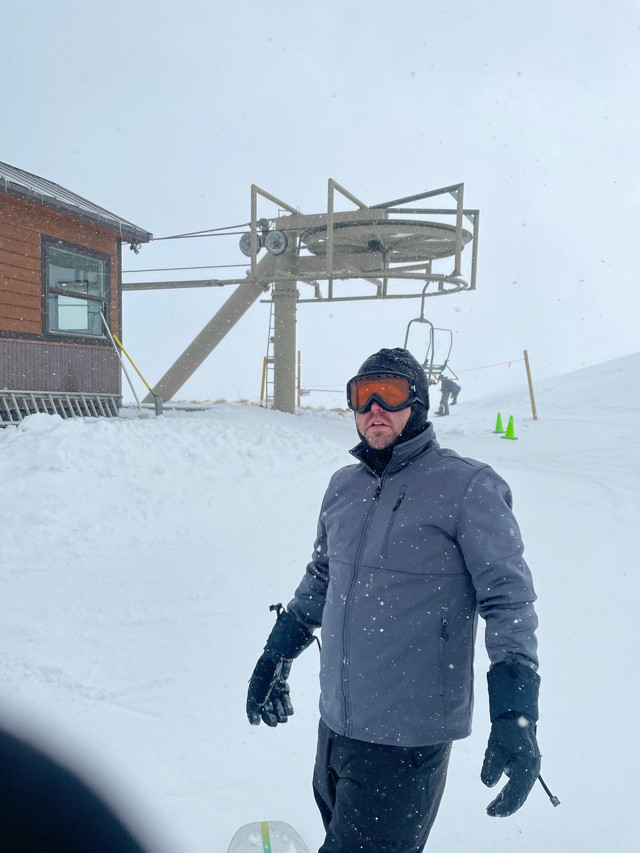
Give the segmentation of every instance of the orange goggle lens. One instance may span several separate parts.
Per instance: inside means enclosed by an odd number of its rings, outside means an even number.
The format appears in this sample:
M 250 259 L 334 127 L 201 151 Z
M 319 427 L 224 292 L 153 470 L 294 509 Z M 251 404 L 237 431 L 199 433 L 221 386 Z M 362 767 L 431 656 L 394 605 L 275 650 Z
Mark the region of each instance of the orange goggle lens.
M 411 388 L 409 380 L 405 377 L 397 376 L 376 376 L 374 377 L 357 377 L 351 380 L 348 385 L 348 406 L 354 411 L 359 413 L 366 410 L 373 398 L 378 401 L 380 405 L 389 410 L 399 410 L 407 406 L 411 399 Z

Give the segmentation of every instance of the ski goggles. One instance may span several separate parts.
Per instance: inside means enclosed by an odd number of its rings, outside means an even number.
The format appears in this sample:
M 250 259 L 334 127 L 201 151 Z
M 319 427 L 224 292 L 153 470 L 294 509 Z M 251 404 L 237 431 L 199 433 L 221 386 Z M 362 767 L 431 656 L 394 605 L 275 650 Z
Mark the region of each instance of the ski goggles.
M 347 403 L 349 408 L 357 413 L 363 413 L 369 409 L 374 400 L 378 402 L 380 406 L 389 411 L 398 411 L 408 406 L 417 398 L 415 384 L 405 375 L 380 374 L 376 375 L 355 376 L 347 384 Z

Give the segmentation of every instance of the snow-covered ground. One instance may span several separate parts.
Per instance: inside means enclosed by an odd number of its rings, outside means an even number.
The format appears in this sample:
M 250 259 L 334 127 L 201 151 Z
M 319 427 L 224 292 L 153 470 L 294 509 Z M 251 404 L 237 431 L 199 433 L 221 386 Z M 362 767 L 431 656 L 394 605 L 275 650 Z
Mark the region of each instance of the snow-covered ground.
M 240 404 L 220 404 L 199 412 L 170 411 L 163 418 L 138 419 L 132 409 L 123 419 L 68 421 L 40 414 L 0 430 L 2 529 L 0 537 L 0 718 L 27 730 L 86 769 L 168 852 L 197 853 L 224 851 L 239 824 L 269 818 L 292 822 L 314 850 L 323 838 L 310 787 L 317 718 L 317 654 L 312 647 L 294 665 L 291 688 L 297 715 L 276 730 L 249 727 L 244 714 L 246 683 L 274 619 L 267 605 L 289 599 L 310 556 L 320 500 L 331 472 L 348 461 L 355 437 L 351 414 L 306 410 L 294 416 Z M 440 443 L 492 464 L 510 482 L 539 596 L 543 775 L 563 804 L 555 810 L 537 785 L 522 811 L 505 820 L 487 818 L 484 808 L 495 794 L 482 786 L 479 773 L 488 733 L 484 651 L 479 643 L 474 735 L 455 745 L 447 790 L 428 848 L 456 853 L 633 852 L 639 839 L 637 709 L 640 696 L 637 656 L 639 471 L 640 354 L 548 380 L 536 388 L 539 421 L 533 421 L 526 391 L 465 404 L 464 391 L 450 418 L 435 419 Z M 514 416 L 517 441 L 508 441 L 493 433 L 497 413 Z

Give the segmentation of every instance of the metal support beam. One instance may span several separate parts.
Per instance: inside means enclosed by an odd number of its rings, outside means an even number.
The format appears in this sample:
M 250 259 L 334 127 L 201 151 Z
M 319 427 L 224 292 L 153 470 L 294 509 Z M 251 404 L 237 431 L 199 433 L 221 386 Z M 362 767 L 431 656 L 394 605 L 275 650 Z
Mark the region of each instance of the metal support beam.
M 203 280 L 173 281 L 139 282 L 122 283 L 122 292 L 149 290 L 170 289 L 182 289 L 208 287 L 220 287 L 233 284 L 240 284 L 246 282 L 246 275 L 244 278 L 221 280 L 215 280 L 211 279 Z
M 151 393 L 144 398 L 143 402 L 150 403 L 154 401 L 154 395 L 158 396 L 164 401 L 170 400 L 185 383 L 244 314 L 265 292 L 266 288 L 251 281 L 238 286 L 234 292 L 156 385 Z
M 274 409 L 290 413 L 295 413 L 296 394 L 296 316 L 298 293 L 295 281 L 276 281 L 273 290 L 274 316 Z

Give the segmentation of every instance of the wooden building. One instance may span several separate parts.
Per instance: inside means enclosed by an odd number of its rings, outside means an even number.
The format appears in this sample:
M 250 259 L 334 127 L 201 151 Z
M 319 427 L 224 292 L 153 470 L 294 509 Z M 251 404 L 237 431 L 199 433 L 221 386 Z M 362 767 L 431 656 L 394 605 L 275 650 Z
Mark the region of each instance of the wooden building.
M 152 239 L 152 234 L 50 181 L 0 162 L 0 422 L 15 422 L 35 411 L 56 412 L 64 417 L 117 414 L 121 401 L 121 367 L 104 323 L 121 339 L 122 243 L 137 247 Z

